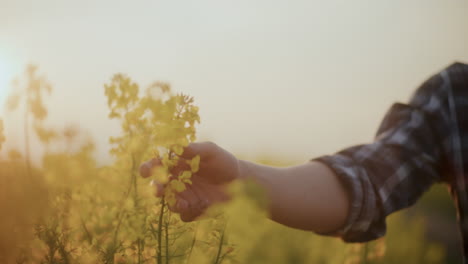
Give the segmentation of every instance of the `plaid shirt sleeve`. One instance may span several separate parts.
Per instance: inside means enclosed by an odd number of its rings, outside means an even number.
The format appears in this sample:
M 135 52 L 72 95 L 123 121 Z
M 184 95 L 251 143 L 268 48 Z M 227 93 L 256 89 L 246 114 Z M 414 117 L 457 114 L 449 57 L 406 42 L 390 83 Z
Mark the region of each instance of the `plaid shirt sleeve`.
M 313 160 L 325 163 L 333 170 L 347 190 L 350 198 L 350 212 L 344 227 L 330 235 L 337 235 L 347 242 L 363 242 L 375 239 L 384 235 L 386 231 L 386 216 L 400 209 L 410 206 L 435 182 L 442 180 L 441 171 L 441 142 L 439 132 L 443 128 L 439 118 L 440 108 L 446 97 L 446 92 L 441 89 L 441 79 L 440 75 L 435 75 L 421 86 L 408 104 L 395 103 L 389 110 L 381 124 L 374 142 L 369 144 L 355 146 L 343 150 L 333 155 L 320 157 Z

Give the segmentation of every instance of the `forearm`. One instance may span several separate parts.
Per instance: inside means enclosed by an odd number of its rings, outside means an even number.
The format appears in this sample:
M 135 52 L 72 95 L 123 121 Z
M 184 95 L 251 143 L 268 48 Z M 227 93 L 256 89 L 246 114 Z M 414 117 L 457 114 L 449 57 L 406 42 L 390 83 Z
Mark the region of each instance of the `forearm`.
M 349 209 L 349 201 L 346 191 L 334 173 L 326 166 L 318 162 L 309 162 L 305 164 L 286 168 L 278 168 L 260 165 L 246 161 L 239 161 L 240 166 L 241 178 L 248 178 L 252 179 L 265 188 L 269 205 L 269 209 L 272 220 L 291 227 L 323 233 L 336 230 L 344 225 Z

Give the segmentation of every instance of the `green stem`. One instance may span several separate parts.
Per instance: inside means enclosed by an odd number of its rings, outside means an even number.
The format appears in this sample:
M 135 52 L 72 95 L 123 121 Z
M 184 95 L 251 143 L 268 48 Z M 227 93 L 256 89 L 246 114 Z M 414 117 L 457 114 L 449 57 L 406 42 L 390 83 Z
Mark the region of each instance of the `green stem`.
M 138 202 L 137 181 L 137 177 L 135 171 L 136 164 L 135 160 L 134 153 L 131 153 L 131 177 L 129 191 L 131 190 L 131 187 L 133 187 L 134 191 L 133 195 L 134 199 L 135 207 L 137 207 Z M 128 118 L 128 114 L 130 111 L 128 107 L 128 105 L 126 105 L 124 116 L 126 124 L 127 122 L 128 128 L 129 138 L 133 140 L 134 135 L 133 128 L 132 130 L 131 124 Z
M 194 235 L 192 241 L 189 251 L 189 252 L 186 262 L 188 264 L 190 263 L 190 259 L 193 251 L 194 246 L 195 246 L 197 235 L 198 228 L 199 226 L 199 222 L 197 222 L 195 229 Z
M 87 239 L 89 244 L 91 245 L 92 243 L 92 236 L 87 227 L 86 226 L 86 225 L 82 217 L 80 215 L 80 220 L 82 227 L 85 232 L 86 236 Z
M 133 187 L 134 185 L 134 206 L 137 207 L 138 207 L 138 194 L 137 183 L 137 179 L 136 175 L 134 171 L 134 164 L 132 167 Z M 132 163 L 135 164 L 133 157 L 132 158 Z
M 142 245 L 141 245 L 142 243 L 140 238 L 137 239 L 138 251 L 138 264 L 142 263 L 141 262 L 142 250 Z
M 158 264 L 162 264 L 162 239 L 163 219 L 164 213 L 165 201 L 164 197 L 162 197 L 161 202 L 161 206 L 159 218 L 158 227 L 158 243 L 157 262 Z
M 25 152 L 25 159 L 27 171 L 27 175 L 30 177 L 32 177 L 31 171 L 32 172 L 30 160 L 30 152 L 29 133 L 29 113 L 28 115 L 29 108 L 26 102 L 26 106 L 24 118 L 24 132 Z
M 216 258 L 214 264 L 218 264 L 221 263 L 221 255 L 224 241 L 225 229 L 225 225 L 222 230 L 222 231 L 219 244 Z
M 365 243 L 363 250 L 363 257 L 362 255 L 363 260 L 362 264 L 367 264 L 368 262 L 367 263 L 368 249 L 368 243 Z
M 166 260 L 166 264 L 169 264 L 169 233 L 168 233 L 170 217 L 170 213 L 169 211 L 169 216 L 166 216 L 165 227 L 165 243 L 166 245 L 165 250 Z

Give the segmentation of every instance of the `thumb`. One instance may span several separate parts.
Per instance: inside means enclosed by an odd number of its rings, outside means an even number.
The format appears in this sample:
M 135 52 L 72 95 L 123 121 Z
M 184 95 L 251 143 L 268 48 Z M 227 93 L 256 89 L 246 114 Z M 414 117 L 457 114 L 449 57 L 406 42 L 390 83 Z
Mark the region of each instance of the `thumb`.
M 162 165 L 162 163 L 160 159 L 158 158 L 154 158 L 141 164 L 139 169 L 140 175 L 144 178 L 151 176 L 152 170 L 153 167 Z
M 185 147 L 183 152 L 180 156 L 183 158 L 187 159 L 191 159 L 197 155 L 200 155 L 201 158 L 206 158 L 213 154 L 217 147 L 216 143 L 210 142 L 197 142 L 195 143 L 191 143 L 186 147 Z

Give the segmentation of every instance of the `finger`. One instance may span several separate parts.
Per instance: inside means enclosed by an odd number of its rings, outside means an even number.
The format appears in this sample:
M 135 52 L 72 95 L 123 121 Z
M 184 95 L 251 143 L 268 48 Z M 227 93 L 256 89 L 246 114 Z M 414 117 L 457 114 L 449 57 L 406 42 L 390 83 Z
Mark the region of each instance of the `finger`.
M 177 196 L 181 198 L 178 200 L 182 200 L 186 202 L 187 203 L 182 203 L 178 206 L 180 206 L 180 212 L 179 210 L 180 217 L 183 222 L 189 222 L 194 220 L 196 216 L 196 214 L 192 211 L 191 204 L 195 203 L 195 201 L 197 198 L 194 193 L 189 189 L 191 188 L 188 188 L 182 192 L 177 194 Z
M 183 200 L 187 202 L 187 207 L 182 209 L 188 210 L 192 210 L 193 212 L 192 213 L 196 212 L 196 210 L 201 210 L 205 209 L 200 206 L 200 205 L 205 203 L 207 202 L 202 202 L 202 201 L 201 197 L 197 195 L 197 194 L 191 186 L 188 186 L 188 188 L 182 192 L 177 194 L 178 197 L 180 197 L 180 200 Z
M 193 204 L 189 204 L 189 205 L 186 211 L 181 211 L 180 216 L 182 221 L 187 222 L 193 221 L 197 218 L 201 216 L 205 211 L 208 206 L 207 203 L 201 200 L 197 203 Z
M 187 190 L 178 194 L 181 198 L 183 200 L 187 202 L 187 204 L 182 204 L 179 212 L 181 216 L 181 220 L 187 222 L 192 221 L 204 213 L 209 204 L 208 199 L 200 196 L 195 192 L 194 188 L 189 187 Z
M 189 206 L 187 202 L 183 199 L 179 198 L 175 201 L 177 202 L 173 205 L 168 204 L 168 208 L 173 212 L 178 213 L 183 213 L 187 212 Z
M 204 211 L 208 208 L 209 202 L 207 199 L 202 199 L 198 201 L 198 203 L 192 206 L 192 210 L 193 210 L 198 213 L 199 213 L 199 215 L 203 214 Z
M 189 206 L 188 209 L 180 213 L 180 217 L 183 222 L 189 222 L 193 221 L 202 214 L 201 213 L 201 212 L 196 210 Z
M 227 190 L 226 191 L 226 186 L 219 186 L 213 187 L 213 185 L 206 182 L 204 178 L 199 176 L 197 173 L 192 176 L 192 181 L 196 181 L 197 185 L 192 187 L 193 192 L 202 200 L 204 200 L 210 205 L 213 203 L 229 201 L 231 198 Z
M 184 171 L 188 171 L 191 169 L 189 164 L 188 164 L 187 160 L 183 158 L 179 158 L 177 165 L 170 169 L 170 174 L 176 178 L 178 176 Z
M 141 164 L 139 170 L 141 176 L 145 178 L 151 176 L 152 170 L 155 166 L 159 166 L 163 164 L 159 158 L 154 158 L 150 160 Z
M 183 222 L 189 222 L 194 221 L 197 216 L 193 214 L 189 211 L 181 213 L 180 212 L 180 217 Z
M 175 208 L 178 213 L 184 212 L 188 210 L 189 209 L 189 205 L 187 201 L 181 198 L 179 198 L 176 203 L 176 204 Z
M 154 195 L 157 197 L 162 197 L 164 194 L 165 189 L 166 185 L 164 184 L 159 183 L 155 180 L 152 180 L 150 183 L 150 185 L 154 187 L 155 191 Z
M 177 197 L 186 201 L 189 205 L 198 203 L 199 197 L 195 194 L 190 186 L 186 186 L 188 187 L 183 191 L 179 193 L 177 193 Z
M 213 153 L 217 146 L 214 143 L 210 142 L 198 142 L 194 143 L 190 143 L 187 147 L 185 147 L 183 152 L 180 156 L 186 159 L 191 159 L 197 155 L 200 155 L 200 157 L 204 158 L 208 157 L 211 153 Z
M 193 199 L 193 204 L 197 204 L 204 203 L 208 204 L 211 197 L 210 196 L 210 192 L 208 191 L 206 192 L 200 189 L 200 184 L 196 186 L 191 186 L 190 190 L 191 190 L 196 199 Z

